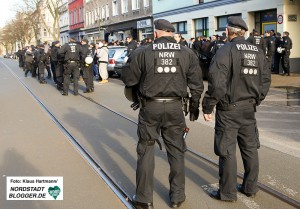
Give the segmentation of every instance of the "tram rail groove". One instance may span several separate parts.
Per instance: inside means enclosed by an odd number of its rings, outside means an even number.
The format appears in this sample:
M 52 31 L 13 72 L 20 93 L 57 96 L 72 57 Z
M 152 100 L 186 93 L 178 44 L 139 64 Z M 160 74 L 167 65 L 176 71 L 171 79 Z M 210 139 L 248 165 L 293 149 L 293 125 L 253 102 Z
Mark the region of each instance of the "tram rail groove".
M 284 194 L 260 182 L 258 182 L 258 186 L 261 190 L 286 203 L 294 207 L 299 208 L 300 208 L 300 202 L 292 198 L 291 198 Z M 102 107 L 127 120 L 137 125 L 139 124 L 135 121 L 116 111 L 104 105 L 99 103 L 91 98 L 79 93 L 80 96 Z M 216 167 L 220 166 L 219 165 L 218 162 L 217 162 L 214 160 L 205 155 L 195 151 L 188 147 L 187 150 L 189 152 L 195 156 Z M 243 179 L 243 174 L 239 172 L 238 171 L 237 176 L 238 178 Z
M 22 85 L 46 112 L 50 116 L 52 120 L 60 129 L 67 137 L 70 141 L 75 147 L 89 163 L 100 176 L 118 197 L 123 203 L 127 208 L 133 209 L 135 208 L 132 203 L 132 199 L 130 197 L 109 175 L 101 166 L 78 141 L 59 121 L 47 108 L 34 94 L 27 86 L 6 64 L 1 61 L 1 62 L 11 73 Z M 290 205 L 297 208 L 300 208 L 300 202 L 281 193 L 281 192 L 277 191 L 262 183 L 258 182 L 258 186 L 261 190 Z M 137 125 L 137 122 L 114 110 L 102 104 L 101 104 L 89 97 L 87 97 L 79 93 L 80 96 L 117 115 Z M 214 166 L 218 167 L 218 163 L 214 160 L 205 155 L 195 151 L 187 147 L 187 151 L 197 157 Z M 243 174 L 238 171 L 237 176 L 238 178 L 243 179 Z
M 2 63 L 10 72 L 20 83 L 27 91 L 32 97 L 42 108 L 50 117 L 51 119 L 58 127 L 68 139 L 71 143 L 88 162 L 90 165 L 103 180 L 111 189 L 117 196 L 127 208 L 131 209 L 135 208 L 132 203 L 132 198 L 131 200 L 130 195 L 125 192 L 108 173 L 92 156 L 67 129 L 64 125 L 60 123 L 58 119 L 51 112 L 42 102 L 30 89 L 6 64 L 2 62 Z

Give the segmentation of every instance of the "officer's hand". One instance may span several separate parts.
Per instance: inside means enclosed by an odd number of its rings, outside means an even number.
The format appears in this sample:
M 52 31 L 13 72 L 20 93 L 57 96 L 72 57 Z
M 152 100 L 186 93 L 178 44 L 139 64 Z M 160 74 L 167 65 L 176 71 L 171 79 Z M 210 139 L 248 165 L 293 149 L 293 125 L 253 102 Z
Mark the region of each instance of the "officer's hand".
M 204 120 L 207 121 L 212 121 L 212 114 L 203 114 Z

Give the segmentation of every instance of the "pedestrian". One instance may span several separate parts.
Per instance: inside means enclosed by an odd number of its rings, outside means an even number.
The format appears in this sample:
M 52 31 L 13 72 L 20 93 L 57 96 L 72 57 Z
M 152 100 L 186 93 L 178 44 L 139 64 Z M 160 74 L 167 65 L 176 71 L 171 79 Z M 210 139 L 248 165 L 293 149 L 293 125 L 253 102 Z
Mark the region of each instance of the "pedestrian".
M 99 45 L 99 47 L 97 53 L 98 60 L 99 66 L 99 72 L 100 76 L 102 79 L 103 80 L 98 83 L 103 84 L 109 83 L 108 82 L 108 74 L 107 67 L 109 59 L 108 56 L 108 50 L 107 43 L 104 41 L 100 41 L 98 45 Z
M 213 198 L 224 201 L 229 201 L 233 202 L 237 200 L 237 191 L 236 187 L 237 181 L 236 142 L 237 140 L 245 168 L 243 183 L 239 187 L 239 191 L 249 197 L 254 197 L 258 190 L 257 184 L 259 169 L 258 149 L 260 146 L 258 132 L 255 115 L 256 108 L 266 96 L 270 86 L 271 78 L 271 73 L 268 67 L 263 54 L 263 50 L 245 40 L 244 36 L 248 28 L 246 24 L 242 18 L 237 16 L 229 16 L 227 30 L 229 42 L 218 50 L 212 61 L 209 71 L 208 89 L 205 94 L 202 103 L 203 114 L 205 121 L 211 121 L 214 108 L 216 105 L 215 122 L 214 153 L 219 156 L 219 190 L 215 191 L 210 194 Z
M 285 31 L 284 33 L 283 31 L 283 40 L 281 48 L 283 48 L 284 49 L 282 53 L 282 60 L 281 62 L 283 70 L 282 76 L 290 76 L 290 62 L 289 58 L 290 54 L 290 50 L 292 49 L 292 41 L 289 36 L 289 32 Z
M 79 64 L 80 56 L 82 52 L 81 47 L 78 43 L 75 42 L 75 38 L 71 37 L 70 42 L 62 46 L 61 51 L 61 52 L 64 56 L 65 62 L 64 76 L 63 85 L 63 91 L 62 95 L 67 97 L 68 93 L 71 73 L 73 75 L 74 89 L 74 95 L 77 96 L 78 94 L 78 84 L 80 73 L 79 68 Z
M 83 39 L 81 42 L 82 46 L 81 63 L 83 74 L 83 79 L 85 83 L 86 87 L 86 91 L 85 89 L 84 93 L 90 93 L 94 91 L 93 76 L 93 70 L 92 66 L 93 60 L 92 53 L 92 49 L 88 43 L 88 41 L 87 39 Z M 87 57 L 90 57 L 90 63 L 87 63 L 86 60 Z
M 177 43 L 173 37 L 174 27 L 169 21 L 162 19 L 154 20 L 155 32 L 155 38 L 154 42 L 144 47 L 141 47 L 132 52 L 122 73 L 122 79 L 126 86 L 137 90 L 141 102 L 140 107 L 138 127 L 137 161 L 136 178 L 136 194 L 133 198 L 133 203 L 137 209 L 148 209 L 153 208 L 154 158 L 154 146 L 156 141 L 160 144 L 158 140 L 161 134 L 167 152 L 168 160 L 170 165 L 169 182 L 170 186 L 169 195 L 172 208 L 178 208 L 185 200 L 185 179 L 184 156 L 186 149 L 186 144 L 184 140 L 187 128 L 184 115 L 182 109 L 182 98 L 187 97 L 187 87 L 189 87 L 191 95 L 190 110 L 190 120 L 197 120 L 199 111 L 199 101 L 203 88 L 203 84 L 200 66 L 197 58 L 194 52 L 190 49 Z

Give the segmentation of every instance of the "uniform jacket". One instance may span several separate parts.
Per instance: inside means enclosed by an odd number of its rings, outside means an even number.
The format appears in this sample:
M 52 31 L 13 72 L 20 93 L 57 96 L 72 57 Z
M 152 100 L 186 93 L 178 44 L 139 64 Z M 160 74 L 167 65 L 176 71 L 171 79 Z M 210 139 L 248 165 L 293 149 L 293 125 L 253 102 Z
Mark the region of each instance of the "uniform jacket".
M 253 99 L 257 102 L 257 106 L 265 97 L 269 89 L 271 81 L 271 73 L 261 49 L 245 40 L 244 37 L 236 37 L 218 50 L 211 63 L 208 78 L 209 83 L 208 86 L 208 91 L 206 92 L 202 102 L 203 112 L 206 114 L 211 114 L 215 106 L 222 107 L 242 101 Z
M 187 87 L 189 87 L 193 100 L 199 101 L 203 88 L 202 73 L 198 59 L 193 51 L 187 47 L 177 44 L 173 37 L 162 37 L 157 39 L 149 45 L 140 47 L 133 51 L 129 57 L 126 65 L 122 72 L 122 79 L 126 86 L 132 87 L 137 85 L 141 96 L 146 98 L 161 97 L 186 97 L 187 93 Z
M 292 41 L 289 36 L 283 36 L 282 39 L 283 39 L 282 44 L 282 46 L 280 47 L 285 48 L 286 51 L 290 50 L 291 48 L 292 50 Z
M 99 48 L 97 53 L 98 61 L 102 63 L 108 63 L 108 58 L 109 60 L 108 55 L 108 50 L 107 46 L 102 46 L 104 47 Z
M 71 43 L 66 43 L 66 44 L 62 46 L 61 51 L 64 55 L 64 57 L 65 61 L 78 61 L 80 60 L 80 56 L 82 52 L 81 46 L 78 43 L 74 42 L 69 42 Z

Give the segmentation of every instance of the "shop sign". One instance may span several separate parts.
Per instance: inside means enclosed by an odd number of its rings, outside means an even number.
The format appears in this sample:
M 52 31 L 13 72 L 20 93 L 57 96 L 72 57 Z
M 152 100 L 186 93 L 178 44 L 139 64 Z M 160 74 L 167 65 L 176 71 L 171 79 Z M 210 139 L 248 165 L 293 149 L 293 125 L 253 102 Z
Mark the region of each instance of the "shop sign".
M 278 15 L 277 20 L 278 24 L 282 24 L 283 22 L 283 16 L 282 15 Z
M 146 20 L 137 21 L 137 26 L 138 30 L 139 28 L 143 28 L 152 27 L 151 20 L 152 19 L 144 19 Z
M 297 15 L 288 15 L 288 21 L 297 22 Z

